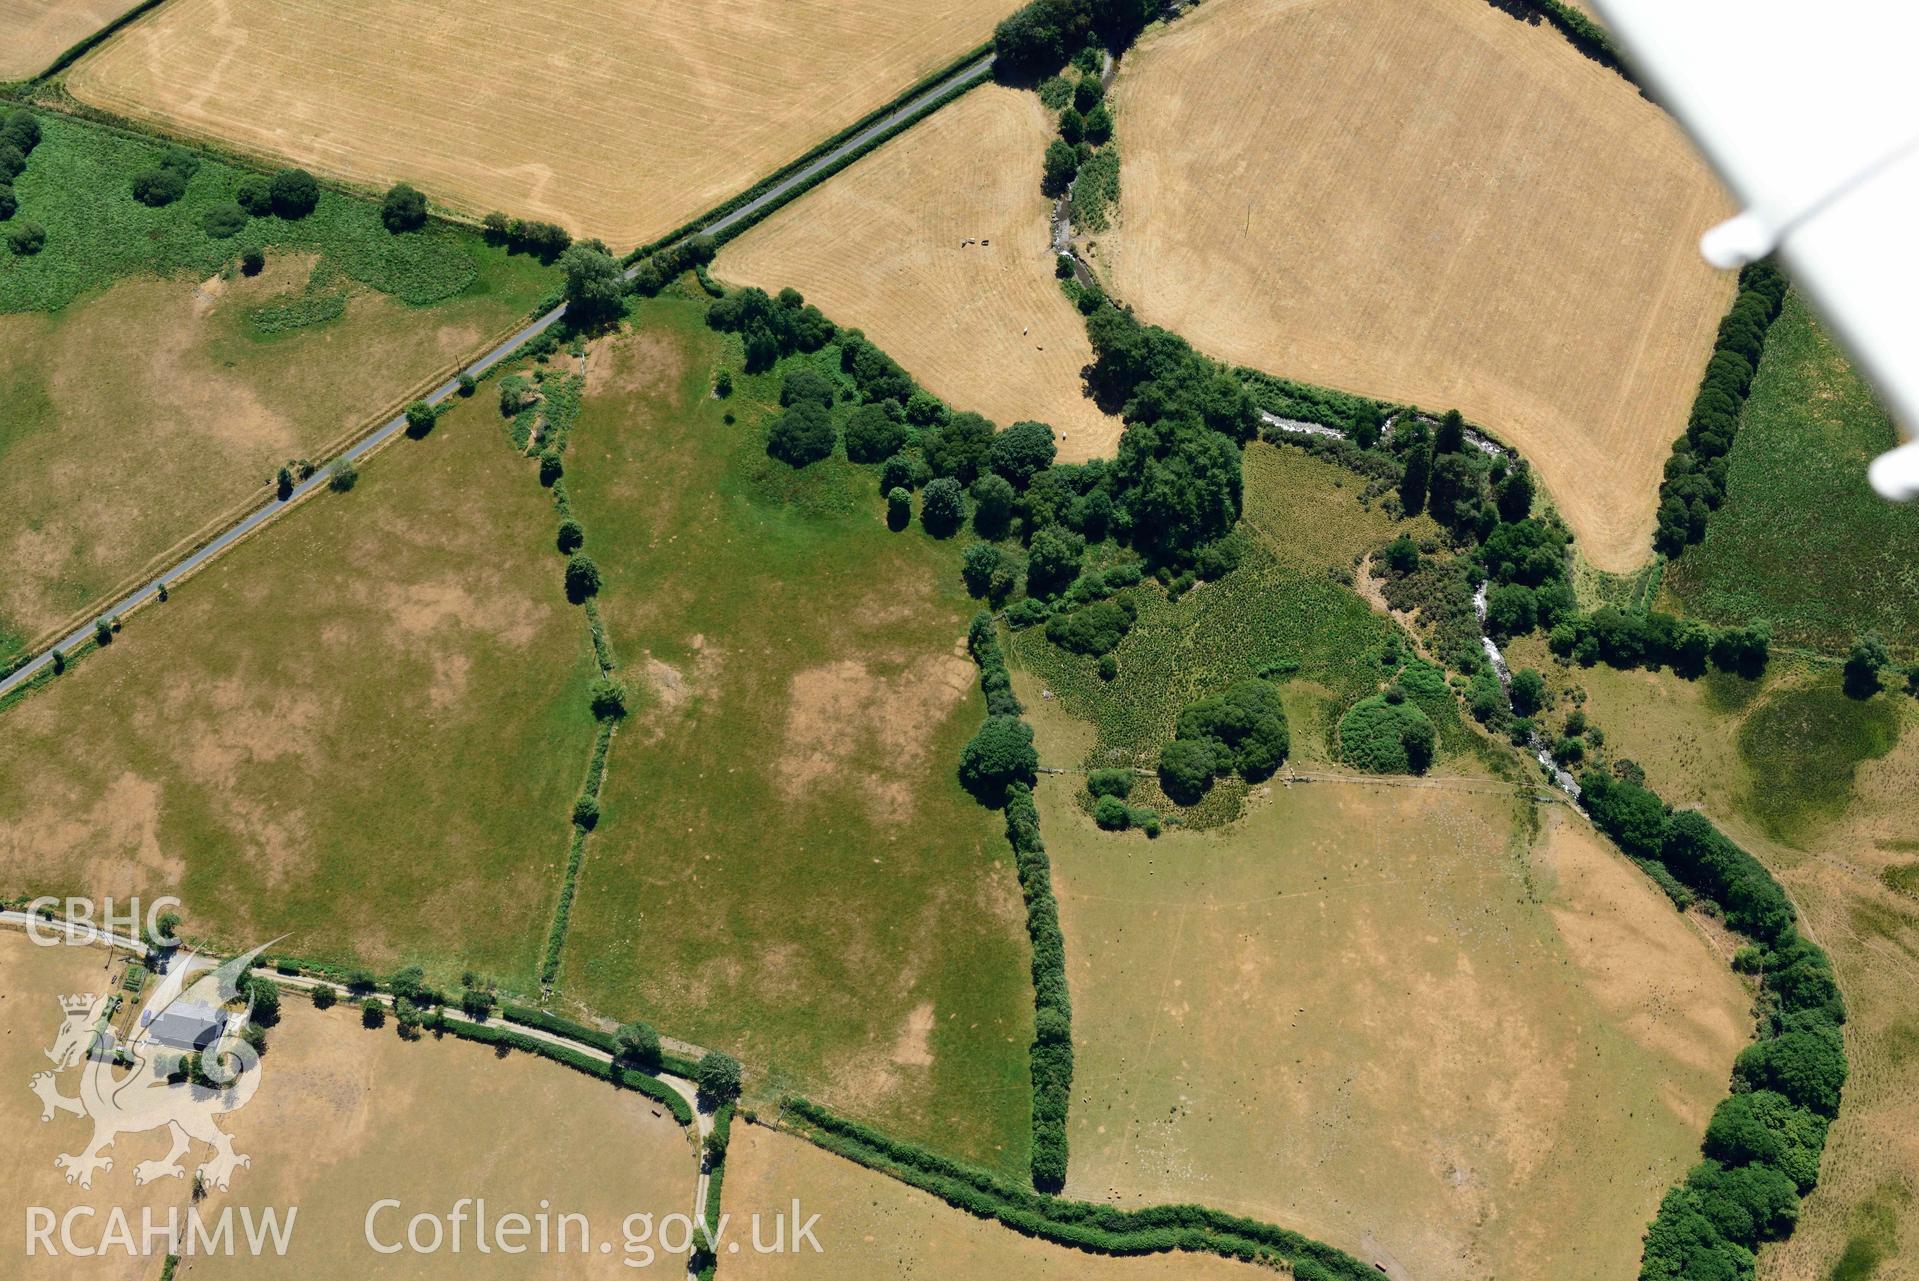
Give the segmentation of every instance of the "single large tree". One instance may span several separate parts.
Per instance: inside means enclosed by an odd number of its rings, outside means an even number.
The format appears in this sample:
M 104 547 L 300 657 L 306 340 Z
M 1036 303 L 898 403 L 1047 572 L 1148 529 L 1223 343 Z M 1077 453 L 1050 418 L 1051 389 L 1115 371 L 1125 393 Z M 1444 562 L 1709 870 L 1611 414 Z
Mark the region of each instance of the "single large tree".
M 606 248 L 596 240 L 572 245 L 561 254 L 559 262 L 565 278 L 565 295 L 570 316 L 587 324 L 599 324 L 616 317 L 620 312 L 625 289 L 625 282 L 617 262 Z

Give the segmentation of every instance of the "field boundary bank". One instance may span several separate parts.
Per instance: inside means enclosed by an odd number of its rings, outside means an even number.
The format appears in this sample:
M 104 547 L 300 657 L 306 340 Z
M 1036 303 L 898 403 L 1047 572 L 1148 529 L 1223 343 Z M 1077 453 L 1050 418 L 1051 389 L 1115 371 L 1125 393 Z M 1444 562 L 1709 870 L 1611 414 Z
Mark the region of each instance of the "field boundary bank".
M 1727 469 L 1771 330 L 1783 311 L 1790 283 L 1769 258 L 1747 265 L 1738 274 L 1738 290 L 1721 319 L 1682 433 L 1675 440 L 1662 477 L 1653 547 L 1670 560 L 1681 559 L 1687 547 L 1704 541 L 1712 514 L 1726 501 Z
M 1283 1228 L 1196 1205 L 1164 1205 L 1129 1211 L 1107 1204 L 1072 1201 L 1015 1186 L 996 1176 L 896 1139 L 794 1095 L 783 1102 L 777 1122 L 760 1118 L 758 1123 L 805 1140 L 833 1154 L 924 1191 L 955 1208 L 1025 1235 L 1063 1246 L 1109 1256 L 1134 1256 L 1177 1251 L 1211 1254 L 1252 1263 L 1286 1262 L 1301 1281 L 1375 1281 L 1379 1273 L 1348 1253 Z
M 1035 1035 L 1028 1052 L 1031 1092 L 1029 1174 L 1034 1187 L 1049 1193 L 1064 1188 L 1069 1160 L 1068 1118 L 1074 1069 L 1070 992 L 1065 963 L 1064 936 L 1052 883 L 1050 861 L 1043 844 L 1038 813 L 1029 788 L 1017 782 L 1010 787 L 1003 806 L 1004 826 L 1026 910 L 1026 928 L 1031 949 L 1030 980 L 1034 993 Z M 993 613 L 980 611 L 968 627 L 967 648 L 977 666 L 988 719 L 1004 716 L 1018 718 L 1030 740 L 1031 728 L 1023 719 L 1024 709 L 1013 692 Z
M 596 603 L 598 586 L 578 599 L 600 680 L 619 707 L 602 714 L 597 694 L 590 694 L 599 723 L 583 783 L 571 813 L 568 852 L 537 977 L 543 995 L 549 997 L 557 990 L 564 947 L 589 840 L 599 821 L 599 804 L 611 748 L 627 695 L 614 676 L 619 664 Z M 533 415 L 521 457 L 538 459 L 538 479 L 550 492 L 550 504 L 558 520 L 555 547 L 570 559 L 590 543 L 583 523 L 576 519 L 564 473 L 564 458 L 580 411 L 589 357 L 580 346 L 578 372 L 561 377 L 556 390 L 551 380 L 541 383 L 535 401 L 518 412 Z M 579 541 L 569 549 L 559 531 L 572 528 Z M 510 359 L 487 371 L 487 379 L 507 368 Z M 549 480 L 546 473 L 550 458 L 556 472 Z

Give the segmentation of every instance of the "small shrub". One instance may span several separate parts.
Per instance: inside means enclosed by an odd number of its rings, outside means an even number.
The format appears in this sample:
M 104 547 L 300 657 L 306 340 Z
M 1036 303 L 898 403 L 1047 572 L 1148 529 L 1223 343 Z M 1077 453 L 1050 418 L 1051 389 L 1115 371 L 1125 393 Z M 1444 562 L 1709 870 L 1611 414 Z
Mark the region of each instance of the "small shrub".
M 337 994 L 331 986 L 322 986 L 312 990 L 311 999 L 315 1008 L 323 1010 L 331 1008 L 336 1002 Z
M 1130 795 L 1135 779 L 1132 771 L 1122 768 L 1107 768 L 1090 771 L 1087 780 L 1087 789 L 1094 797 L 1115 797 L 1123 800 Z
M 46 243 L 46 232 L 43 226 L 34 222 L 22 220 L 10 225 L 7 232 L 7 239 L 10 250 L 17 256 L 29 256 L 39 253 Z
M 307 170 L 291 168 L 276 172 L 269 186 L 271 210 L 284 219 L 295 220 L 308 216 L 317 206 L 321 192 L 317 181 Z
M 272 212 L 271 186 L 267 178 L 257 175 L 252 175 L 242 180 L 235 194 L 235 201 L 241 209 L 251 216 L 260 217 Z
M 602 586 L 602 578 L 595 562 L 585 552 L 575 552 L 568 559 L 565 570 L 564 583 L 567 598 L 576 605 L 597 594 Z
M 186 179 L 175 170 L 162 167 L 143 171 L 133 177 L 131 187 L 134 198 L 144 205 L 157 208 L 169 205 L 179 200 L 186 192 Z
M 538 481 L 542 487 L 551 488 L 564 474 L 564 467 L 561 455 L 555 449 L 549 448 L 542 452 L 539 458 Z
M 244 251 L 241 257 L 240 264 L 243 275 L 250 277 L 258 276 L 264 268 L 266 260 L 263 252 L 256 248 L 251 248 Z
M 580 549 L 584 542 L 584 528 L 577 520 L 569 518 L 562 521 L 556 535 L 556 547 L 563 554 L 570 554 Z
M 912 512 L 910 492 L 906 488 L 895 486 L 887 493 L 887 525 L 893 532 L 900 532 L 906 529 L 910 523 Z
M 201 214 L 201 228 L 208 237 L 215 239 L 227 239 L 235 235 L 246 226 L 249 220 L 245 211 L 236 204 L 230 203 L 210 207 Z
M 409 437 L 417 440 L 429 434 L 437 421 L 438 416 L 433 406 L 423 400 L 415 400 L 406 407 L 404 414 L 406 425 L 406 433 Z
M 595 680 L 589 688 L 589 707 L 595 718 L 603 721 L 619 719 L 627 713 L 629 693 L 624 685 L 610 678 L 602 677 Z
M 386 1019 L 386 1008 L 376 997 L 369 996 L 361 1003 L 361 1024 L 368 1029 L 377 1029 L 384 1026 Z
M 1094 808 L 1095 823 L 1103 830 L 1113 831 L 1124 830 L 1129 826 L 1130 818 L 1129 808 L 1122 799 L 1114 796 L 1102 796 L 1097 801 Z
M 479 382 L 470 372 L 462 371 L 457 377 L 457 386 L 458 394 L 464 398 L 469 398 L 475 394 Z
M 600 816 L 600 809 L 596 799 L 589 796 L 582 796 L 576 800 L 571 813 L 571 822 L 582 830 L 591 831 L 596 827 Z
M 329 468 L 328 485 L 333 492 L 344 493 L 354 489 L 359 477 L 357 466 L 349 459 L 343 457 L 334 461 Z
M 389 189 L 384 198 L 381 213 L 382 220 L 388 231 L 396 234 L 416 230 L 425 225 L 427 214 L 426 200 L 423 194 L 402 181 Z

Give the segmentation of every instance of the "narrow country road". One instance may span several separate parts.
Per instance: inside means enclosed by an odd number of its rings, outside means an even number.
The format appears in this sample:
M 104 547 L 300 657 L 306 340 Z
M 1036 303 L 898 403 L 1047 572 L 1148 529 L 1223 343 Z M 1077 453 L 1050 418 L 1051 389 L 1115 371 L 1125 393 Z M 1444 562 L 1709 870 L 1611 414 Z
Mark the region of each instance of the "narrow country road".
M 903 127 L 943 96 L 988 77 L 994 61 L 989 54 L 962 67 L 771 186 L 754 199 L 704 225 L 693 235 L 717 235 L 752 221 L 793 192 L 861 148 Z M 131 593 L 100 610 L 94 618 L 121 617 L 156 599 L 162 584 L 176 584 L 327 483 L 328 459 L 308 478 L 296 485 L 285 500 L 275 499 L 254 510 Z M 564 304 L 536 318 L 460 371 L 478 378 L 563 319 Z M 51 667 L 53 651 L 75 652 L 94 636 L 93 620 L 56 641 L 0 681 L 1 698 Z M 376 427 L 336 456 L 357 463 L 406 428 L 403 414 Z M 437 406 L 457 393 L 458 373 L 423 398 Z M 628 280 L 637 273 L 638 263 L 626 270 Z

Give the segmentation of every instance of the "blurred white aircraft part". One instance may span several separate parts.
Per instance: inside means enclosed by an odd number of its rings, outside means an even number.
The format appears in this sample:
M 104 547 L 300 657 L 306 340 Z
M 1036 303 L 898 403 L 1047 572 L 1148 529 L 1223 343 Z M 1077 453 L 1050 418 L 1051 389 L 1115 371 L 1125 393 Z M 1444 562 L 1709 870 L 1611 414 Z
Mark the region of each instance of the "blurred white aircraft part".
M 1704 235 L 1701 253 L 1717 267 L 1735 267 L 1775 251 L 1886 400 L 1902 431 L 1919 422 L 1919 248 L 1913 236 L 1919 209 L 1919 80 L 1912 63 L 1919 44 L 1919 7 L 1910 0 L 1593 0 L 1639 79 L 1693 136 L 1746 211 Z M 1919 441 L 1894 449 L 1873 461 L 1868 478 L 1881 495 L 1901 501 L 1919 497 Z

